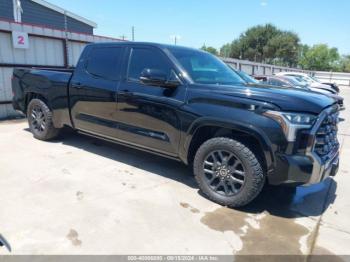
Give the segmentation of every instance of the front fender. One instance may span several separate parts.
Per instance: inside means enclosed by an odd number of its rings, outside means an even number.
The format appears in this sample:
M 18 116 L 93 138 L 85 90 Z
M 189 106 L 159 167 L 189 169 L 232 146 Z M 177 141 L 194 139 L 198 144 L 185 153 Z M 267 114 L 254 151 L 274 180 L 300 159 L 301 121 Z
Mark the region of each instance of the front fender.
M 184 142 L 183 147 L 183 152 L 187 152 L 184 156 L 187 161 L 188 154 L 190 145 L 193 138 L 196 133 L 200 128 L 208 126 L 230 129 L 234 131 L 241 132 L 245 133 L 253 137 L 259 141 L 261 149 L 263 150 L 264 156 L 268 170 L 268 171 L 273 170 L 274 158 L 274 152 L 272 143 L 263 130 L 260 129 L 255 125 L 239 122 L 231 119 L 229 122 L 227 119 L 214 118 L 208 117 L 203 117 L 194 121 L 186 133 Z

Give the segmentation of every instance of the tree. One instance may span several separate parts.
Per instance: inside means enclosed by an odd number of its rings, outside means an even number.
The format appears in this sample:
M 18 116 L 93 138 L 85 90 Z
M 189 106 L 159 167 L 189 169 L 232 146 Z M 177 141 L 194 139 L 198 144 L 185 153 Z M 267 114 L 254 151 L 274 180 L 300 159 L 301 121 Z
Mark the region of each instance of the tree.
M 337 71 L 344 72 L 350 72 L 350 55 L 346 55 L 344 56 L 340 59 L 337 67 Z
M 291 32 L 281 32 L 281 33 L 271 38 L 268 42 L 264 49 L 265 54 L 267 62 L 272 62 L 272 61 L 276 64 L 282 65 L 286 65 L 292 67 L 298 65 L 299 47 L 299 37 L 295 34 Z
M 260 25 L 249 28 L 246 32 L 242 33 L 238 39 L 234 40 L 231 44 L 227 44 L 222 47 L 220 51 L 220 55 L 224 54 L 234 58 L 245 59 L 252 61 L 270 63 L 293 66 L 297 64 L 299 52 L 299 37 L 294 33 L 287 31 L 283 31 L 271 24 L 267 24 L 265 25 Z
M 231 44 L 227 44 L 223 45 L 220 49 L 220 56 L 225 57 L 230 57 L 231 51 Z
M 217 49 L 213 47 L 209 46 L 210 47 L 206 47 L 205 43 L 201 48 L 201 50 L 203 50 L 210 53 L 214 55 L 218 55 L 219 54 Z
M 337 48 L 329 48 L 328 45 L 324 44 L 317 44 L 307 50 L 300 59 L 300 62 L 299 62 L 303 69 L 310 70 L 328 71 L 333 70 L 337 67 L 337 62 L 340 58 Z

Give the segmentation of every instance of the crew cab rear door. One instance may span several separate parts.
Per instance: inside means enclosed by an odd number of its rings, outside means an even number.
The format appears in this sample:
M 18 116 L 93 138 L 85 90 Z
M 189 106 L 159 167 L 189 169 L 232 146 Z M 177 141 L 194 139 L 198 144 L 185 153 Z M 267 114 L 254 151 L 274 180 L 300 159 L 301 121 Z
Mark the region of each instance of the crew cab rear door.
M 118 112 L 117 116 L 119 124 L 119 138 L 131 144 L 151 150 L 174 156 L 177 156 L 180 137 L 180 127 L 179 107 L 184 103 L 186 86 L 182 85 L 171 89 L 159 86 L 152 86 L 141 83 L 139 79 L 142 71 L 146 68 L 160 70 L 169 74 L 177 72 L 175 67 L 170 60 L 162 50 L 155 47 L 141 45 L 128 48 L 128 64 L 125 68 L 124 76 L 118 88 Z
M 121 78 L 120 69 L 124 55 L 125 47 L 105 44 L 103 45 L 95 45 L 87 46 L 84 52 L 70 83 L 69 93 L 72 119 L 75 128 L 80 130 L 110 138 L 117 138 L 117 101 L 116 92 Z

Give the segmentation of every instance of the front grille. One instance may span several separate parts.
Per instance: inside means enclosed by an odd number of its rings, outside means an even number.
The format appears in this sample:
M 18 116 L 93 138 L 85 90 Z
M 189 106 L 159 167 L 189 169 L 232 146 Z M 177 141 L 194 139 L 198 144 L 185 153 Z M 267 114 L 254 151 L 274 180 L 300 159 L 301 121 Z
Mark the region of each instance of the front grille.
M 337 111 L 333 111 L 326 116 L 322 122 L 320 126 L 316 132 L 316 137 L 314 149 L 318 156 L 324 159 L 334 150 L 339 147 L 339 143 L 337 137 L 339 118 L 339 112 Z

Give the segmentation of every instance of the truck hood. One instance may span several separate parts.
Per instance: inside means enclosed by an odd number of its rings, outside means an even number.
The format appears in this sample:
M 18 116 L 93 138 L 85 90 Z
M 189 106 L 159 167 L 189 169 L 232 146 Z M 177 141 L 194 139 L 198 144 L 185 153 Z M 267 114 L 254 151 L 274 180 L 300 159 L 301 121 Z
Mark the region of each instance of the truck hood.
M 323 90 L 329 91 L 329 92 L 334 94 L 335 92 L 333 88 L 329 85 L 319 83 L 315 82 L 311 84 L 310 87 L 313 88 Z
M 260 84 L 254 85 L 250 84 L 247 85 L 221 86 L 215 85 L 206 86 L 206 90 L 212 94 L 216 93 L 228 97 L 238 97 L 255 100 L 272 104 L 278 107 L 283 111 L 300 112 L 318 114 L 326 108 L 338 102 L 333 98 L 323 94 L 292 88 L 283 88 Z

